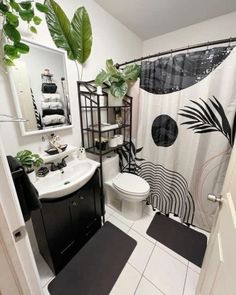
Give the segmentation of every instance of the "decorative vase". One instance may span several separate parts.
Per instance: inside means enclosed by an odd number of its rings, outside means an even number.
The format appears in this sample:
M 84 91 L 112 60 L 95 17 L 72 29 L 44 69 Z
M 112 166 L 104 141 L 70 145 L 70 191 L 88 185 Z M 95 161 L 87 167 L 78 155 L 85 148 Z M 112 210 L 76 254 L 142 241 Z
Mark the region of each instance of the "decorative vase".
M 118 106 L 122 106 L 123 104 L 123 98 L 120 98 L 114 97 L 109 91 L 108 96 L 108 106 L 114 106 L 114 107 Z

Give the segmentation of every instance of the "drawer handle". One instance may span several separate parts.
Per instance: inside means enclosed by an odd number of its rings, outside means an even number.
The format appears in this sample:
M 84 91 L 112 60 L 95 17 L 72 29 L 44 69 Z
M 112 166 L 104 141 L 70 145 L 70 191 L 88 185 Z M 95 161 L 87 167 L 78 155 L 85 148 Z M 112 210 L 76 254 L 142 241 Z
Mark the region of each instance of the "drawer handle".
M 72 204 L 72 206 L 76 207 L 77 205 L 76 201 L 73 201 Z
M 84 197 L 83 196 L 79 196 L 80 201 L 81 200 L 84 200 Z

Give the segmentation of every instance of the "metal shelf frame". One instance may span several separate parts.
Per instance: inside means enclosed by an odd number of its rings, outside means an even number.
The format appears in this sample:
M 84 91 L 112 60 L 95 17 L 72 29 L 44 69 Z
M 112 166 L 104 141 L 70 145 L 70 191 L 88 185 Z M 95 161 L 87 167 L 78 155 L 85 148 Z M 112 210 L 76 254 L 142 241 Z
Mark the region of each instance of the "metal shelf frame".
M 90 81 L 86 82 L 82 81 L 77 81 L 78 92 L 79 108 L 80 114 L 81 134 L 82 146 L 85 148 L 86 152 L 98 156 L 100 164 L 101 182 L 100 181 L 101 193 L 101 205 L 103 209 L 103 220 L 104 222 L 105 205 L 103 191 L 103 172 L 102 167 L 103 157 L 111 152 L 115 152 L 125 146 L 129 149 L 128 156 L 128 166 L 130 169 L 131 159 L 131 149 L 130 151 L 132 135 L 132 97 L 127 95 L 124 96 L 121 106 L 112 106 L 108 104 L 108 99 L 109 85 L 105 84 L 102 87 L 102 94 L 98 94 L 94 81 Z M 104 150 L 96 148 L 96 141 L 98 141 L 98 146 L 101 146 L 103 136 L 110 137 L 118 133 L 124 135 L 124 144 L 116 147 L 108 148 Z M 115 123 L 115 112 L 120 112 L 122 119 L 122 124 L 117 128 L 113 128 L 109 130 L 102 130 L 101 125 L 105 118 L 106 122 L 113 124 Z M 105 100 L 105 103 L 101 104 L 101 99 Z M 92 127 L 96 125 L 96 128 Z

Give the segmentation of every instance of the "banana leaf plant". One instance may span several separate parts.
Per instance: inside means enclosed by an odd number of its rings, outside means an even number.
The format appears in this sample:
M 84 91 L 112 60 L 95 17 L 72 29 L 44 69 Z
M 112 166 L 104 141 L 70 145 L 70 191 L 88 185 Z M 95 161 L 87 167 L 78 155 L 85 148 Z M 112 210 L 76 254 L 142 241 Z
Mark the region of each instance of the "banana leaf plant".
M 57 47 L 62 49 L 66 51 L 69 59 L 75 61 L 78 73 L 78 79 L 82 79 L 83 65 L 87 60 L 90 55 L 92 46 L 92 30 L 90 20 L 87 12 L 84 7 L 79 7 L 76 11 L 71 21 L 70 21 L 61 7 L 53 0 L 46 0 L 45 3 L 49 11 L 46 14 L 46 20 L 49 31 L 54 42 Z M 79 74 L 78 62 L 81 66 L 81 74 Z
M 20 21 L 28 23 L 29 29 L 32 33 L 37 33 L 36 26 L 40 25 L 42 19 L 35 14 L 35 9 L 40 12 L 45 13 L 47 12 L 47 7 L 39 2 L 29 1 L 2 0 L 0 3 L 0 8 L 1 30 L 0 36 L 1 48 L 1 58 L 4 64 L 8 66 L 14 66 L 14 59 L 20 58 L 21 54 L 27 54 L 29 51 L 29 46 L 21 41 L 21 34 L 18 28 Z
M 122 98 L 127 94 L 129 87 L 129 83 L 133 81 L 136 81 L 140 74 L 140 66 L 136 64 L 127 65 L 122 69 L 117 69 L 115 65 L 114 64 L 112 59 L 108 59 L 106 62 L 106 70 L 101 70 L 99 74 L 96 76 L 95 83 L 98 87 L 103 85 L 103 83 L 107 83 L 110 87 L 110 92 L 113 96 L 118 98 Z

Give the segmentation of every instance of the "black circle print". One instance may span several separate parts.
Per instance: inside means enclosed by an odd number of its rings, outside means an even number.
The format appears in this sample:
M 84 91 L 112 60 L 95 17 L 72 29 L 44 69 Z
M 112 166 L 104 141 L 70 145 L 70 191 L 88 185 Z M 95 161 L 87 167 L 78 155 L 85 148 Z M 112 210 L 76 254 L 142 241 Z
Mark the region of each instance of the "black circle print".
M 178 133 L 178 128 L 176 122 L 170 116 L 166 115 L 161 115 L 157 117 L 156 117 L 154 121 L 153 120 L 152 128 L 151 133 L 152 131 L 152 137 L 156 145 L 159 146 L 167 147 L 172 145 L 175 141 L 177 137 Z

